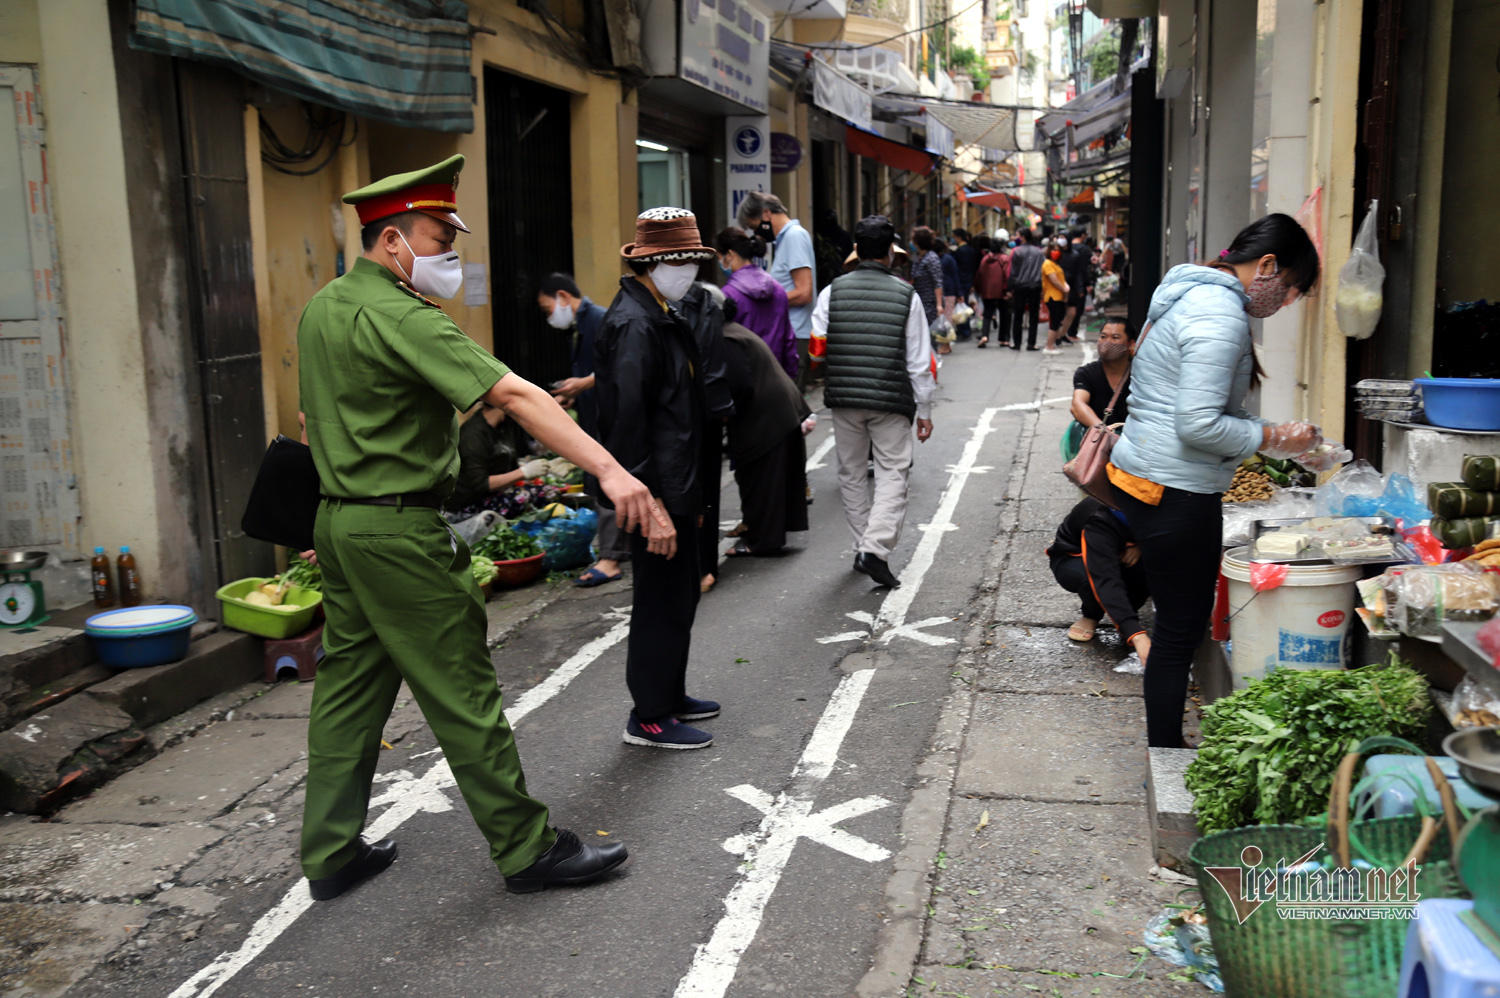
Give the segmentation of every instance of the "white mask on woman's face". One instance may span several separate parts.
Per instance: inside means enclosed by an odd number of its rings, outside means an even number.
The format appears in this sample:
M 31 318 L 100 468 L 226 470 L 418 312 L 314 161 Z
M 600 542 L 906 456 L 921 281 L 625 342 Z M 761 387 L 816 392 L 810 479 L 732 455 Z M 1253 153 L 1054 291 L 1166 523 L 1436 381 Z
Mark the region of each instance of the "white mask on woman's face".
M 573 323 L 575 316 L 575 312 L 572 306 L 560 300 L 554 299 L 555 303 L 547 321 L 552 328 L 560 330 L 568 329 Z
M 676 264 L 661 262 L 649 273 L 657 290 L 666 300 L 673 301 L 681 300 L 691 287 L 696 278 L 699 268 L 696 262 Z
M 426 256 L 417 256 L 404 235 L 398 230 L 398 234 L 413 257 L 412 272 L 407 276 L 403 267 L 403 275 L 407 277 L 413 289 L 422 294 L 445 300 L 453 298 L 461 286 L 463 278 L 462 264 L 458 254 L 452 250 L 442 253 Z M 398 268 L 400 263 L 396 260 Z

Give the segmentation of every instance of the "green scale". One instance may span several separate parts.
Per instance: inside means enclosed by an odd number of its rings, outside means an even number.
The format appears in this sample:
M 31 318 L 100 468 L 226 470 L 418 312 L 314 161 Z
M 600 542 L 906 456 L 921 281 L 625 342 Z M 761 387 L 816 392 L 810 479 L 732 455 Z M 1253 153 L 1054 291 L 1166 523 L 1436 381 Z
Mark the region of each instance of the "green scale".
M 43 583 L 31 578 L 31 572 L 42 567 L 47 557 L 47 551 L 31 550 L 0 550 L 0 593 L 0 629 L 17 630 L 31 629 L 48 620 Z

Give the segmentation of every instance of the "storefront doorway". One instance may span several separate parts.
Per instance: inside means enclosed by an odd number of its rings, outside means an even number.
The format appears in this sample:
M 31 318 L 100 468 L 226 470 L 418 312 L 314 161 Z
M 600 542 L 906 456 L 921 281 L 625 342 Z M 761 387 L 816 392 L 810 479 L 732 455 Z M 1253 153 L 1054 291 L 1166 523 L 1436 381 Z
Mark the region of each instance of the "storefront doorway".
M 495 355 L 527 380 L 544 385 L 569 375 L 570 338 L 548 327 L 535 302 L 541 278 L 554 271 L 574 272 L 570 129 L 570 98 L 568 93 L 493 69 L 485 69 L 485 81 L 493 339 Z

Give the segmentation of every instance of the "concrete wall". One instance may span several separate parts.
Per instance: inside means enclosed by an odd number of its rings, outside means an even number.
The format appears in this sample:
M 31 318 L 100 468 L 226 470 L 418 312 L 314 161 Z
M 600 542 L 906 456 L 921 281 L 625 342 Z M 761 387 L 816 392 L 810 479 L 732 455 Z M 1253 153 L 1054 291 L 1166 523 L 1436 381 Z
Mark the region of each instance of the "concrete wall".
M 131 544 L 149 593 L 162 592 L 161 526 L 150 438 L 161 429 L 150 420 L 147 364 L 141 334 L 123 141 L 108 9 L 105 0 L 47 0 L 34 8 L 40 52 L 40 79 L 57 235 L 71 396 L 71 430 L 82 512 L 83 546 Z M 7 21 L 26 23 L 25 4 L 7 4 Z M 7 49 L 28 47 L 24 30 L 16 40 L 3 31 Z

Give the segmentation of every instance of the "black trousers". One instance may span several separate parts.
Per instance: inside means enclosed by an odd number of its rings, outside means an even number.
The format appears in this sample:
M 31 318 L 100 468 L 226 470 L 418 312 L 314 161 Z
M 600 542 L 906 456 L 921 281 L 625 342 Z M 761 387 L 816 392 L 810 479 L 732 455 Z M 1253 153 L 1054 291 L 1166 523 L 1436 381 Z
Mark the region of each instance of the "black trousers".
M 1082 319 L 1086 301 L 1086 297 L 1081 295 L 1068 298 L 1067 307 L 1074 309 L 1074 315 L 1064 332 L 1065 336 L 1072 338 L 1077 338 Z
M 741 498 L 742 517 L 746 525 L 745 543 L 756 552 L 772 553 L 784 547 L 787 533 L 809 530 L 806 499 L 806 450 L 803 436 L 799 426 L 768 452 L 750 461 L 741 461 L 736 464 L 735 475 Z
M 626 680 L 639 720 L 652 721 L 679 711 L 685 693 L 685 675 L 690 651 L 691 633 L 700 593 L 697 517 L 672 516 L 677 532 L 678 550 L 672 559 L 648 552 L 646 538 L 639 532 L 630 534 L 634 572 L 632 614 L 627 653 Z
M 1182 747 L 1182 716 L 1194 653 L 1203 640 L 1212 612 L 1222 549 L 1221 493 L 1197 494 L 1166 487 L 1160 504 L 1151 506 L 1115 488 L 1116 506 L 1125 514 L 1141 552 L 1155 613 L 1151 650 L 1143 681 L 1149 746 Z
M 1016 348 L 1022 344 L 1022 326 L 1023 318 L 1029 318 L 1029 329 L 1027 337 L 1027 346 L 1032 347 L 1036 346 L 1041 298 L 1041 288 L 1014 288 L 1011 305 L 1013 324 L 1009 343 Z
M 981 336 L 990 337 L 993 328 L 1000 343 L 1003 344 L 1010 339 L 1010 323 L 1009 302 L 1005 299 L 983 299 L 983 320 Z
M 1096 596 L 1095 587 L 1082 557 L 1058 553 L 1049 556 L 1050 565 L 1055 579 L 1062 588 L 1079 596 L 1081 605 L 1080 616 L 1096 621 L 1102 621 L 1109 615 Z M 1143 569 L 1139 562 L 1131 569 L 1116 561 L 1113 566 L 1098 565 L 1094 572 L 1116 571 L 1123 580 L 1132 608 L 1139 610 L 1149 596 L 1149 589 Z M 1124 639 L 1130 635 L 1120 634 Z

